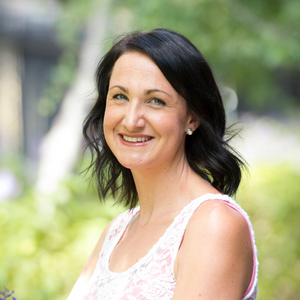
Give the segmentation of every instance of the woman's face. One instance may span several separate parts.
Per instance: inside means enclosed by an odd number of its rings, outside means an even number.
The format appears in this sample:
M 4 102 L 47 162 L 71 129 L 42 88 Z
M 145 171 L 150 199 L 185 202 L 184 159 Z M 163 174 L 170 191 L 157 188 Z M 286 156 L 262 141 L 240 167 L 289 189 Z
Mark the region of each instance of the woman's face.
M 106 107 L 104 119 L 104 134 L 108 145 L 120 163 L 126 168 L 137 169 L 164 168 L 185 158 L 184 151 L 186 132 L 188 128 L 196 129 L 194 121 L 187 108 L 186 102 L 175 90 L 168 81 L 154 62 L 146 55 L 136 52 L 130 52 L 122 55 L 116 62 L 113 69 L 108 90 Z

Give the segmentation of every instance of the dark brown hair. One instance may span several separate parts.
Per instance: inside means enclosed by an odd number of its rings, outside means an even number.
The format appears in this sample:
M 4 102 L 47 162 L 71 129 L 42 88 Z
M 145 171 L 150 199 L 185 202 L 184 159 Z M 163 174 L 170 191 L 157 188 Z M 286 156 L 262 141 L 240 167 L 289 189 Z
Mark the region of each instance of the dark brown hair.
M 97 101 L 85 120 L 83 132 L 86 143 L 92 154 L 91 162 L 87 170 L 92 169 L 92 175 L 96 180 L 99 197 L 102 201 L 110 192 L 114 196 L 118 196 L 117 202 L 122 203 L 132 208 L 138 203 L 138 197 L 134 181 L 130 170 L 121 165 L 111 151 L 105 140 L 103 130 L 103 121 L 110 78 L 115 63 L 121 55 L 127 52 L 139 52 L 147 55 L 153 60 L 176 91 L 186 100 L 188 108 L 196 114 L 200 121 L 200 126 L 194 131 L 193 135 L 186 138 L 185 149 L 188 163 L 195 172 L 222 193 L 232 195 L 236 193 L 241 179 L 241 168 L 246 166 L 236 152 L 228 144 L 228 140 L 224 139 L 225 134 L 226 118 L 222 99 L 211 69 L 199 50 L 185 37 L 173 31 L 162 29 L 156 29 L 145 33 L 141 32 L 135 32 L 128 34 L 115 43 L 99 63 L 96 74 L 98 96 Z

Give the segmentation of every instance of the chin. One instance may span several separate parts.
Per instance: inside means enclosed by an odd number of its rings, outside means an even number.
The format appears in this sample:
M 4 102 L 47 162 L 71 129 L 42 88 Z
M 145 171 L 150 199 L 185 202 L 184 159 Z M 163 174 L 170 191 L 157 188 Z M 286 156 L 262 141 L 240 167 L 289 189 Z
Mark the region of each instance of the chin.
M 148 169 L 148 167 L 142 164 L 130 163 L 121 163 L 122 166 L 128 169 L 141 169 L 139 170 L 144 169 Z
M 138 161 L 134 160 L 130 159 L 132 160 L 125 160 L 127 161 L 121 160 L 119 160 L 119 163 L 124 167 L 128 169 L 135 170 L 143 170 L 150 169 L 155 167 L 154 165 L 149 163 L 142 160 Z
M 140 169 L 144 168 L 145 164 L 142 157 L 137 157 L 131 158 L 133 157 L 127 158 L 127 159 L 123 157 L 124 158 L 119 159 L 117 158 L 120 164 L 124 167 L 130 169 Z

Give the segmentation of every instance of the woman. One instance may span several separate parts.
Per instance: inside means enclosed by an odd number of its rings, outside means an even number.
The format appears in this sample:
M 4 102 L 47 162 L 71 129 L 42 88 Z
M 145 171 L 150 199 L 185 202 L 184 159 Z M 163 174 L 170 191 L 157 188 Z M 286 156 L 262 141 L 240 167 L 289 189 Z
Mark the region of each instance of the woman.
M 99 196 L 103 200 L 110 192 L 131 209 L 114 219 L 103 232 L 93 252 L 84 267 L 68 299 L 116 299 L 121 300 L 164 299 L 185 300 L 194 299 L 228 299 L 232 300 L 256 299 L 257 283 L 257 262 L 253 231 L 247 215 L 228 195 L 234 195 L 240 183 L 242 162 L 224 140 L 225 128 L 225 114 L 221 97 L 210 68 L 201 54 L 189 40 L 177 33 L 162 28 L 145 33 L 138 32 L 127 35 L 114 45 L 101 61 L 97 70 L 98 99 L 85 121 L 84 136 L 93 154 L 91 166 L 97 179 Z

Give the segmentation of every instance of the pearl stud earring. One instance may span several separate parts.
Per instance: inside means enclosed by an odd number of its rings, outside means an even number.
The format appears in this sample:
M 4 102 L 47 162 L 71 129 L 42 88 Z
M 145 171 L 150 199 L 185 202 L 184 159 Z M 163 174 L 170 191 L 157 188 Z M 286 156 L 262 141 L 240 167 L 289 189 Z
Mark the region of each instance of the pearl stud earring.
M 190 128 L 187 129 L 187 134 L 190 135 L 194 134 L 193 133 L 192 129 Z

